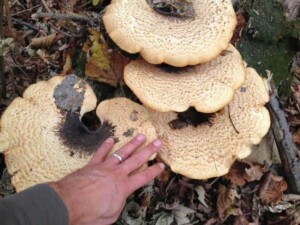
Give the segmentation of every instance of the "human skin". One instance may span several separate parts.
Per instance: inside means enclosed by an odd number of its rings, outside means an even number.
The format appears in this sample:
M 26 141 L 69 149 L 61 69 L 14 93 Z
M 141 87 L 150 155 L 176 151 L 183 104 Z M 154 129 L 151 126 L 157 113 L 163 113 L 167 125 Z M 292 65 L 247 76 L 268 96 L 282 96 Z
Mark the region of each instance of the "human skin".
M 141 171 L 137 171 L 142 165 L 148 161 L 150 157 L 158 151 L 161 145 L 160 140 L 155 140 L 140 151 L 134 152 L 145 142 L 146 137 L 140 134 L 115 152 L 122 156 L 123 161 L 121 162 L 115 157 L 107 157 L 107 156 L 114 144 L 114 140 L 110 137 L 103 143 L 90 161 L 86 166 L 76 171 L 56 182 L 49 183 L 49 186 L 53 188 L 59 195 L 65 204 L 68 211 L 70 225 L 108 225 L 114 223 L 119 216 L 126 202 L 127 197 L 139 188 L 150 182 L 163 171 L 164 167 L 163 163 L 157 163 Z

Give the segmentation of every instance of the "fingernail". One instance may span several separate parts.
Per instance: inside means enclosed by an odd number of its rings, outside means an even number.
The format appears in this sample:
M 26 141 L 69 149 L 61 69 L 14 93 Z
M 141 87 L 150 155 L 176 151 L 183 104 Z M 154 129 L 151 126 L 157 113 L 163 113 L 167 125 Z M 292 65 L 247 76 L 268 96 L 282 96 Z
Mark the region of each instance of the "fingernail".
M 139 141 L 144 141 L 146 137 L 144 136 L 146 135 L 140 134 L 135 138 Z
M 155 140 L 153 143 L 153 145 L 157 147 L 161 146 L 161 141 L 159 140 Z
M 160 162 L 160 163 L 157 164 L 163 169 L 165 169 L 165 164 Z
M 106 139 L 106 141 L 105 142 L 109 144 L 114 143 L 114 139 L 110 137 L 111 138 Z

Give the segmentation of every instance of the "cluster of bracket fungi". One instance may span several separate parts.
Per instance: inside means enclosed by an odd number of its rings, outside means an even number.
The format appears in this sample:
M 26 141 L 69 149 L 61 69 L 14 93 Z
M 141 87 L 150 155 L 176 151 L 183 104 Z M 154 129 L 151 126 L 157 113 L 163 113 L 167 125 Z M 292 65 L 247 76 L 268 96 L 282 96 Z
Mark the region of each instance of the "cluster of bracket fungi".
M 263 81 L 254 69 L 248 67 L 235 47 L 229 43 L 236 25 L 236 17 L 230 0 L 217 1 L 211 0 L 200 0 L 188 1 L 183 11 L 176 8 L 181 1 L 171 0 L 158 1 L 150 0 L 112 0 L 106 9 L 103 20 L 108 35 L 120 48 L 129 53 L 139 53 L 142 58 L 131 61 L 124 69 L 124 81 L 144 105 L 137 104 L 126 98 L 116 98 L 101 102 L 97 107 L 96 112 L 102 124 L 98 131 L 87 131 L 79 122 L 85 113 L 95 109 L 97 102 L 96 97 L 90 86 L 75 76 L 57 77 L 30 86 L 25 92 L 23 98 L 16 98 L 1 117 L 0 152 L 4 153 L 8 170 L 12 177 L 12 182 L 18 191 L 39 183 L 58 179 L 84 165 L 91 158 L 97 147 L 107 136 L 113 136 L 117 142 L 112 152 L 137 134 L 144 133 L 150 141 L 157 137 L 163 142 L 163 146 L 157 157 L 169 165 L 172 171 L 194 179 L 205 179 L 226 174 L 234 161 L 249 156 L 253 144 L 258 144 L 269 128 L 270 124 L 269 114 L 264 105 L 268 102 L 269 96 Z M 157 3 L 164 3 L 161 8 L 157 9 Z M 69 95 L 63 91 L 68 90 Z

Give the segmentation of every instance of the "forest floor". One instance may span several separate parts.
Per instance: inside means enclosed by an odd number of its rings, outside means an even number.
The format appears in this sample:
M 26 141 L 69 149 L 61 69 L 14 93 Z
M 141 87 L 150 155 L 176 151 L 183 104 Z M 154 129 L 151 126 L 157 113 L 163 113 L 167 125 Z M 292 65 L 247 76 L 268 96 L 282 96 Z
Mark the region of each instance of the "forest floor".
M 13 100 L 21 95 L 28 86 L 42 80 L 46 80 L 58 74 L 63 75 L 73 73 L 88 81 L 95 91 L 99 102 L 110 97 L 122 95 L 135 100 L 135 97 L 122 81 L 123 69 L 130 59 L 138 57 L 123 53 L 108 37 L 102 23 L 101 17 L 110 0 L 71 0 L 67 1 L 49 0 L 0 0 L 4 10 L 0 12 L 2 23 L 0 29 L 2 45 L 0 57 L 0 83 L 1 87 L 0 116 Z M 152 224 L 150 225 L 219 224 L 250 225 L 295 225 L 300 224 L 300 195 L 292 191 L 285 179 L 280 159 L 271 129 L 260 145 L 254 147 L 253 153 L 248 159 L 236 162 L 227 175 L 207 180 L 193 180 L 174 173 L 167 169 L 160 177 L 146 187 L 134 193 L 129 199 L 121 216 L 116 224 L 129 225 Z M 232 40 L 249 66 L 253 67 L 264 77 L 272 78 L 275 82 L 294 143 L 298 146 L 300 142 L 300 36 L 299 1 L 277 1 L 241 0 L 233 2 L 238 20 L 238 25 Z M 0 198 L 15 193 L 10 183 L 10 178 L 5 168 L 4 156 L 0 154 Z

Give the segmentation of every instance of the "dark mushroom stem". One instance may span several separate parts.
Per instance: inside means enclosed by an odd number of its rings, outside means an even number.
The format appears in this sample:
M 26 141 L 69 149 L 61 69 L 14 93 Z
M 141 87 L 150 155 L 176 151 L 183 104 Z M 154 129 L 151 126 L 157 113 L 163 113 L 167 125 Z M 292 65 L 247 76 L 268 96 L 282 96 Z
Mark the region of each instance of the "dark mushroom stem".
M 110 137 L 114 137 L 115 127 L 114 125 L 107 121 L 104 121 L 97 130 L 91 130 L 80 120 L 79 113 L 75 112 L 67 111 L 69 112 L 64 112 L 65 118 L 58 128 L 58 132 L 59 136 L 64 144 L 70 149 L 74 149 L 74 151 L 71 155 L 76 153 L 83 154 L 91 155 L 96 152 L 99 147 L 106 139 Z M 116 143 L 119 140 L 115 140 Z
M 200 125 L 207 125 L 212 126 L 213 122 L 213 118 L 215 118 L 216 114 L 217 113 L 204 113 L 198 112 L 194 107 L 190 108 L 186 111 L 179 113 L 178 114 L 178 118 L 169 122 L 169 126 L 173 129 L 181 129 L 188 126 L 189 125 L 196 127 Z
M 179 17 L 186 18 L 193 18 L 195 17 L 195 13 L 193 9 L 193 2 L 190 0 L 146 0 L 149 6 L 157 12 L 164 15 L 169 16 Z

